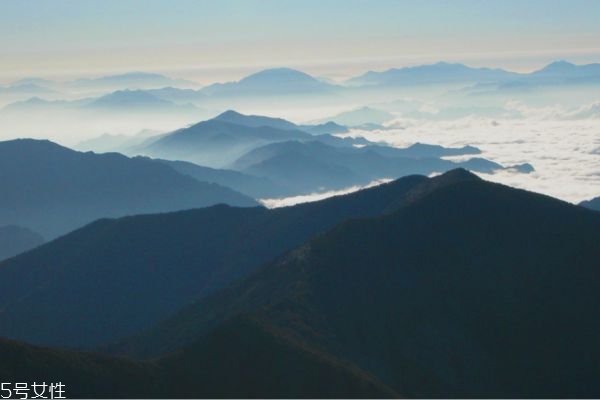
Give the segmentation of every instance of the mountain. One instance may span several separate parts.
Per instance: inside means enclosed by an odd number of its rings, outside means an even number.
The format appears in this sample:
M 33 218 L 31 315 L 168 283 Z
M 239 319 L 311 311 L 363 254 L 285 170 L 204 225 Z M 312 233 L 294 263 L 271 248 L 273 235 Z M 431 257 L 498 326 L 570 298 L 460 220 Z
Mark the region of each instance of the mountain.
M 168 87 L 178 87 L 191 88 L 199 86 L 196 83 L 180 79 L 174 79 L 160 74 L 143 72 L 130 72 L 128 73 L 106 76 L 95 78 L 88 78 L 75 80 L 67 83 L 67 86 L 73 89 L 84 90 L 106 90 L 108 91 L 130 89 L 150 89 Z
M 5 87 L 0 86 L 0 95 L 9 94 L 14 94 L 35 95 L 42 94 L 53 93 L 54 91 L 46 87 L 31 83 L 22 83 L 17 85 L 3 86 Z
M 153 362 L 142 362 L 121 358 L 114 358 L 93 354 L 38 347 L 7 340 L 0 340 L 0 374 L 6 382 L 26 382 L 31 390 L 33 382 L 63 383 L 63 396 L 67 398 L 307 398 L 327 397 L 332 398 L 386 398 L 399 397 L 393 391 L 371 377 L 333 359 L 310 353 L 296 343 L 276 335 L 253 321 L 242 321 L 223 328 L 218 336 L 209 342 L 203 342 L 191 347 L 187 353 L 167 356 Z M 241 342 L 237 334 L 242 328 L 246 334 Z M 238 357 L 241 354 L 248 355 L 241 363 Z M 11 388 L 15 388 L 13 384 L 6 384 L 3 388 Z M 42 395 L 50 397 L 49 388 Z M 44 390 L 38 387 L 38 393 Z
M 361 148 L 332 146 L 318 141 L 290 141 L 269 144 L 250 151 L 233 163 L 233 169 L 252 175 L 265 178 L 287 189 L 290 193 L 303 194 L 335 189 L 341 189 L 356 185 L 363 185 L 375 180 L 415 174 L 423 174 L 428 175 L 435 172 L 443 172 L 460 166 L 481 172 L 489 172 L 502 169 L 501 165 L 479 158 L 457 162 L 441 159 L 444 155 L 475 154 L 480 150 L 467 146 L 461 149 L 448 149 L 438 146 L 417 144 L 405 149 L 373 145 L 367 145 Z
M 285 197 L 293 194 L 283 187 L 265 178 L 262 178 L 232 170 L 210 168 L 183 161 L 157 160 L 166 164 L 178 172 L 182 174 L 190 176 L 199 181 L 204 182 L 215 183 L 230 188 L 254 198 Z
M 420 183 L 389 215 L 347 221 L 268 264 L 250 277 L 194 304 L 150 330 L 123 342 L 112 351 L 147 356 L 179 351 L 186 355 L 191 344 L 206 343 L 209 359 L 232 348 L 251 349 L 243 342 L 251 330 L 236 328 L 234 342 L 218 346 L 221 328 L 241 319 L 252 319 L 276 334 L 277 340 L 262 342 L 260 349 L 267 352 L 285 339 L 298 343 L 309 354 L 318 354 L 352 365 L 405 397 L 493 398 L 596 397 L 600 394 L 597 361 L 600 356 L 600 314 L 598 310 L 600 275 L 600 214 L 549 197 L 483 181 L 465 171 L 456 170 Z M 230 366 L 245 363 L 243 353 L 227 359 Z M 184 367 L 191 376 L 199 376 L 191 362 Z
M 267 143 L 290 140 L 299 140 L 311 138 L 311 134 L 298 130 L 280 129 L 269 126 L 247 126 L 216 119 L 204 121 L 161 137 L 141 151 L 152 157 L 186 161 L 217 168 L 226 166 L 248 151 Z
M 331 134 L 329 135 L 340 133 L 346 133 L 350 130 L 345 126 L 343 126 L 332 121 L 328 121 L 320 124 L 314 125 L 301 125 L 300 129 L 315 135 L 320 135 Z
M 401 85 L 405 86 L 427 84 L 444 84 L 485 82 L 490 81 L 494 82 L 512 79 L 519 76 L 519 74 L 500 69 L 480 68 L 475 68 L 456 63 L 439 62 L 435 64 L 401 68 L 394 68 L 380 72 L 370 71 L 360 76 L 352 78 L 345 82 L 349 86 L 378 86 L 383 87 L 388 86 Z
M 191 105 L 176 105 L 169 101 L 160 98 L 146 91 L 140 90 L 130 90 L 126 89 L 113 92 L 95 99 L 85 106 L 88 108 L 92 108 L 97 110 L 129 112 L 133 111 L 154 112 L 158 110 L 163 111 L 171 110 L 192 111 L 196 108 Z
M 28 229 L 13 225 L 6 226 L 0 226 L 0 260 L 6 259 L 38 246 L 44 242 L 44 238 L 40 235 Z
M 589 209 L 600 211 L 600 197 L 597 197 L 590 200 L 584 201 L 580 203 L 580 205 Z
M 410 176 L 397 181 L 348 195 L 290 207 L 269 210 L 261 207 L 249 208 L 234 208 L 223 205 L 174 213 L 136 216 L 113 220 L 105 219 L 97 221 L 29 252 L 0 263 L 0 335 L 39 344 L 89 348 L 133 334 L 170 316 L 194 300 L 210 294 L 251 273 L 268 261 L 301 244 L 311 236 L 321 233 L 346 219 L 382 215 L 401 200 L 426 177 Z
M 288 68 L 275 68 L 261 71 L 246 77 L 237 82 L 219 83 L 207 86 L 200 91 L 205 94 L 213 97 L 226 96 L 276 96 L 299 95 L 314 95 L 333 94 L 339 87 L 326 83 L 300 71 Z
M 215 117 L 213 120 L 251 127 L 268 127 L 285 130 L 295 130 L 299 127 L 293 123 L 281 118 L 276 118 L 254 115 L 245 115 L 232 110 L 228 110 Z
M 112 134 L 105 133 L 99 136 L 84 140 L 77 144 L 74 149 L 81 151 L 92 151 L 100 153 L 111 152 L 119 152 L 123 154 L 129 154 L 130 150 L 135 150 L 138 146 L 142 146 L 149 139 L 155 140 L 161 133 L 153 130 L 145 129 L 134 135 Z
M 597 64 L 576 65 L 563 60 L 554 62 L 541 69 L 530 74 L 530 76 L 535 78 L 552 79 L 560 81 L 567 81 L 571 83 L 575 83 L 581 81 L 600 81 L 600 64 L 596 63 Z
M 314 125 L 297 125 L 285 119 L 254 115 L 245 115 L 232 110 L 228 110 L 214 118 L 214 120 L 222 121 L 250 127 L 269 127 L 286 130 L 299 130 L 310 133 L 314 135 L 322 135 L 348 132 L 348 128 L 331 121 L 325 123 Z
M 385 111 L 368 107 L 362 107 L 360 108 L 344 112 L 343 112 L 334 116 L 326 118 L 326 119 L 342 125 L 354 127 L 369 124 L 376 124 L 380 125 L 393 119 L 394 115 Z
M 161 99 L 169 101 L 176 104 L 184 104 L 182 105 L 198 102 L 205 100 L 206 96 L 202 94 L 200 90 L 189 89 L 185 89 L 173 87 L 164 87 L 157 89 L 148 89 L 145 91 Z
M 141 158 L 129 158 L 116 153 L 97 154 L 77 152 L 48 141 L 20 139 L 0 142 L 0 184 L 2 191 L 0 198 L 0 226 L 14 224 L 29 228 L 51 239 L 99 218 L 121 216 L 133 214 L 170 211 L 200 207 L 221 203 L 244 206 L 253 206 L 257 204 L 254 200 L 230 189 L 213 184 L 202 183 L 181 174 L 161 163 Z

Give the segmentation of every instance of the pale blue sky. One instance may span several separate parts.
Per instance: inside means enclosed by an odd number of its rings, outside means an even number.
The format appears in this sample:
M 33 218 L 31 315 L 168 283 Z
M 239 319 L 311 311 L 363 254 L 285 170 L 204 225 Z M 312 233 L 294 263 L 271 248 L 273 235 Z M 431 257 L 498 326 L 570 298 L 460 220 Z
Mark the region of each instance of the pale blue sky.
M 339 77 L 363 71 L 444 60 L 465 62 L 472 65 L 498 66 L 520 70 L 536 68 L 549 61 L 564 58 L 579 62 L 600 61 L 600 1 L 564 1 L 538 0 L 468 1 L 312 0 L 294 1 L 270 0 L 220 1 L 159 0 L 11 1 L 0 1 L 0 78 L 35 75 L 68 77 L 138 70 L 165 72 L 202 81 L 229 79 L 264 67 L 285 65 L 324 75 Z

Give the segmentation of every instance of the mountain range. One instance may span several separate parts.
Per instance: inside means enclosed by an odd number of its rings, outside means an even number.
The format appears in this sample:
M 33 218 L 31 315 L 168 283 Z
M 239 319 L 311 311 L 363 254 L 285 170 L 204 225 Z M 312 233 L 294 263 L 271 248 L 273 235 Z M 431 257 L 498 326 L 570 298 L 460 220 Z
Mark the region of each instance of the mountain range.
M 244 206 L 258 205 L 254 200 L 230 189 L 215 184 L 203 183 L 177 172 L 162 163 L 142 158 L 129 158 L 116 153 L 97 154 L 77 152 L 48 141 L 21 139 L 0 142 L 0 184 L 2 191 L 0 198 L 0 226 L 13 224 L 32 229 L 49 240 L 101 217 L 113 217 L 134 214 L 170 211 L 200 207 L 220 203 Z
M 501 165 L 479 157 L 458 162 L 446 160 L 440 157 L 449 156 L 477 154 L 479 150 L 469 146 L 461 148 L 445 148 L 420 144 L 401 149 L 371 142 L 364 139 L 342 138 L 329 134 L 311 134 L 305 131 L 307 126 L 299 126 L 283 119 L 241 114 L 230 110 L 214 118 L 160 137 L 146 146 L 138 148 L 138 153 L 169 160 L 182 160 L 205 166 L 229 169 L 270 181 L 283 191 L 283 195 L 296 195 L 343 188 L 356 185 L 363 185 L 377 179 L 392 178 L 412 174 L 428 174 L 445 171 L 458 167 L 464 167 L 480 172 L 490 172 L 503 169 Z
M 426 178 L 415 176 L 346 196 L 284 208 L 269 210 L 261 207 L 235 208 L 223 205 L 168 214 L 133 216 L 114 220 L 102 219 L 27 253 L 0 264 L 0 336 L 15 338 L 39 344 L 89 348 L 147 328 L 196 299 L 209 294 L 252 272 L 266 262 L 299 245 L 313 235 L 320 233 L 347 219 L 380 215 Z M 54 318 L 41 318 L 37 329 L 31 329 L 32 319 L 51 313 Z M 29 296 L 21 296 L 25 289 Z
M 347 209 L 346 201 L 370 211 L 360 217 L 331 225 L 285 254 L 273 257 L 245 277 L 199 299 L 154 327 L 102 348 L 103 352 L 141 357 L 136 361 L 126 358 L 41 348 L 11 341 L 0 341 L 0 370 L 13 380 L 22 381 L 62 376 L 73 397 L 296 397 L 483 397 L 487 398 L 598 397 L 597 360 L 600 356 L 598 300 L 600 241 L 600 214 L 542 195 L 483 181 L 465 170 L 454 170 L 434 178 L 412 177 L 354 194 L 324 201 L 337 203 L 330 209 L 320 202 L 303 206 L 321 208 L 324 216 Z M 104 252 L 112 246 L 100 245 L 98 241 L 120 242 L 112 233 L 94 237 L 92 231 L 107 223 L 141 225 L 137 234 L 128 233 L 129 246 L 144 243 L 148 250 L 156 249 L 156 241 L 147 241 L 151 218 L 159 218 L 165 235 L 171 232 L 172 243 L 194 235 L 175 233 L 170 220 L 188 221 L 191 230 L 200 228 L 186 212 L 99 222 L 71 235 L 82 235 Z M 25 268 L 31 280 L 48 273 L 41 265 L 30 270 L 27 261 L 59 256 L 58 243 L 69 236 L 0 264 L 4 313 L 13 312 L 5 300 L 21 292 L 5 283 Z M 88 262 L 75 262 L 59 276 L 77 276 L 71 271 L 86 269 L 79 278 L 97 279 L 107 266 L 106 276 L 128 268 L 132 278 L 144 278 L 154 267 L 136 268 L 146 262 L 137 257 L 123 269 L 106 262 L 91 275 Z M 43 310 L 35 311 L 41 315 L 14 312 L 13 317 L 37 326 L 23 335 L 43 335 L 50 323 L 65 331 L 83 322 L 67 313 L 42 319 Z M 270 224 L 261 224 L 261 236 L 252 231 L 248 238 L 264 240 L 265 227 L 278 227 L 277 218 Z M 41 303 L 49 298 L 36 291 L 20 301 Z M 84 301 L 80 306 L 89 320 L 98 318 Z M 57 290 L 52 298 L 67 298 L 76 292 Z M 82 297 L 87 298 L 86 289 L 71 285 Z M 99 324 L 93 326 L 109 331 L 115 325 Z M 299 223 L 308 220 L 294 207 Z M 186 265 L 202 265 L 206 257 Z M 6 319 L 0 327 L 12 329 Z M 237 229 L 247 224 L 238 218 Z M 128 279 L 124 289 L 137 279 Z M 55 283 L 40 288 L 48 291 Z

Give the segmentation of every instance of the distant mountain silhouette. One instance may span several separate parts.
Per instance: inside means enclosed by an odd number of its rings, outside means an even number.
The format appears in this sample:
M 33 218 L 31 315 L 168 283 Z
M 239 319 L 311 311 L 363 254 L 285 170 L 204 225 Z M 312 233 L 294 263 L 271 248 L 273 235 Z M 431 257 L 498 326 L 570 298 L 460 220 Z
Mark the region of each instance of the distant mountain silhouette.
M 231 123 L 251 127 L 268 127 L 286 130 L 294 130 L 299 129 L 297 125 L 284 119 L 255 115 L 245 115 L 232 110 L 228 110 L 215 117 L 213 120 Z
M 331 94 L 339 87 L 324 82 L 313 77 L 303 72 L 288 68 L 275 68 L 261 71 L 246 77 L 237 82 L 221 83 L 212 84 L 202 89 L 202 93 L 215 97 L 222 96 L 261 96 L 317 94 Z
M 67 83 L 67 86 L 81 90 L 104 90 L 142 89 L 162 88 L 170 86 L 191 88 L 192 87 L 199 86 L 196 83 L 180 79 L 174 79 L 160 74 L 144 72 L 131 72 L 122 74 L 99 77 L 100 78 L 88 78 L 75 80 Z
M 216 183 L 222 186 L 228 187 L 254 198 L 281 197 L 292 195 L 293 193 L 268 179 L 242 173 L 234 170 L 214 169 L 183 161 L 157 160 L 168 165 L 175 170 L 185 175 L 188 175 L 202 182 Z
M 100 97 L 88 104 L 88 107 L 98 108 L 107 109 L 105 108 L 116 109 L 125 109 L 125 110 L 133 108 L 146 109 L 153 109 L 174 106 L 173 104 L 165 100 L 163 100 L 145 91 L 139 90 L 120 90 Z
M 229 356 L 231 348 L 247 348 L 244 339 L 254 328 L 237 327 L 232 341 L 218 345 L 224 327 L 245 317 L 276 333 L 277 340 L 262 342 L 260 349 L 271 349 L 284 338 L 300 344 L 307 353 L 330 357 L 355 366 L 405 397 L 475 397 L 482 398 L 598 397 L 597 361 L 600 356 L 598 293 L 600 245 L 600 214 L 548 197 L 483 181 L 465 171 L 457 170 L 421 183 L 410 191 L 395 212 L 378 217 L 345 222 L 266 266 L 240 283 L 189 306 L 177 315 L 113 349 L 146 357 L 181 350 L 182 357 L 200 343 L 206 343 L 206 352 L 199 352 L 196 362 L 206 355 L 227 354 L 228 366 L 244 365 L 244 355 Z M 189 376 L 200 376 L 193 362 L 184 365 Z
M 312 125 L 300 125 L 300 129 L 301 129 L 315 135 L 333 134 L 340 133 L 346 133 L 350 130 L 345 126 L 336 123 L 332 121 L 328 121 L 320 124 Z
M 233 110 L 229 110 L 214 118 L 214 120 L 222 121 L 252 127 L 269 127 L 286 130 L 301 130 L 316 135 L 320 135 L 340 133 L 344 133 L 348 132 L 348 128 L 331 121 L 325 123 L 314 125 L 297 125 L 284 119 L 253 115 L 244 115 Z
M 233 208 L 224 205 L 174 213 L 128 217 L 115 220 L 100 220 L 29 252 L 0 264 L 0 335 L 41 344 L 77 347 L 81 346 L 92 347 L 102 342 L 112 341 L 150 327 L 196 299 L 207 295 L 254 271 L 264 263 L 301 244 L 310 237 L 322 232 L 347 219 L 380 215 L 403 200 L 410 190 L 428 179 L 420 176 L 410 176 L 397 181 L 348 195 L 290 207 L 270 210 L 262 208 Z
M 46 87 L 31 83 L 22 83 L 22 84 L 6 86 L 0 86 L 0 94 L 21 94 L 34 95 L 51 93 L 54 91 Z
M 144 90 L 147 92 L 161 99 L 169 101 L 176 104 L 188 104 L 197 102 L 201 102 L 206 99 L 206 95 L 202 94 L 200 90 L 178 88 L 169 86 L 157 89 L 150 89 Z
M 405 149 L 371 145 L 360 148 L 348 147 L 334 147 L 317 141 L 307 142 L 288 141 L 270 144 L 253 150 L 241 157 L 233 164 L 233 168 L 251 175 L 267 178 L 294 193 L 309 193 L 326 189 L 340 189 L 355 185 L 365 184 L 377 179 L 388 178 L 413 174 L 430 174 L 434 172 L 443 172 L 461 166 L 477 171 L 486 172 L 502 169 L 500 165 L 484 159 L 478 158 L 460 162 L 454 162 L 438 158 L 445 155 L 471 154 L 479 152 L 477 148 L 467 147 L 460 149 L 446 149 L 440 146 L 434 146 L 417 144 Z
M 181 129 L 160 138 L 142 150 L 146 154 L 158 158 L 188 161 L 216 168 L 226 167 L 236 159 L 248 151 L 267 143 L 290 140 L 300 140 L 312 138 L 311 134 L 298 130 L 280 129 L 269 126 L 248 126 L 219 120 L 218 118 L 201 122 L 186 128 Z
M 16 255 L 40 245 L 44 242 L 44 238 L 40 235 L 28 229 L 13 225 L 8 225 L 6 226 L 0 226 L 0 260 L 2 260 Z
M 394 115 L 385 111 L 368 107 L 363 107 L 348 111 L 326 118 L 326 120 L 330 120 L 342 125 L 354 127 L 355 126 L 359 126 L 367 124 L 382 124 L 393 119 Z
M 178 173 L 164 164 L 141 158 L 130 158 L 114 153 L 100 154 L 76 152 L 48 141 L 22 139 L 0 142 L 0 184 L 2 191 L 0 198 L 0 225 L 14 224 L 30 228 L 50 239 L 102 217 L 113 217 L 133 214 L 170 211 L 200 207 L 221 203 L 244 206 L 252 206 L 257 204 L 254 200 L 230 189 L 213 184 L 203 183 Z
M 504 81 L 518 76 L 519 74 L 500 69 L 480 68 L 469 67 L 463 64 L 455 63 L 439 62 L 434 64 L 400 68 L 394 68 L 381 72 L 370 71 L 360 76 L 349 79 L 346 84 L 353 86 L 378 86 L 401 85 L 434 84 L 460 83 L 492 81 Z

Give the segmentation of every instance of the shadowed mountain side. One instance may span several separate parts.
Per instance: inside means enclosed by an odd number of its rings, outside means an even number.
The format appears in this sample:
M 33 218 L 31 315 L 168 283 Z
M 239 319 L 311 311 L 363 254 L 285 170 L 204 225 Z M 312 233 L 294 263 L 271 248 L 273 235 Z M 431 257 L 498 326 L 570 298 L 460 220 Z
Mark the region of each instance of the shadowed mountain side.
M 0 226 L 0 260 L 1 260 L 11 257 L 40 245 L 44 242 L 44 238 L 40 235 L 28 229 L 13 225 Z
M 39 347 L 15 341 L 0 339 L 0 376 L 3 382 L 15 382 L 28 383 L 29 389 L 34 382 L 38 384 L 43 382 L 47 384 L 60 382 L 65 385 L 63 389 L 65 398 L 142 398 L 167 397 L 163 382 L 158 381 L 158 369 L 154 364 L 147 362 L 141 362 L 120 358 Z M 38 387 L 38 393 L 49 398 L 51 393 L 48 388 L 42 393 L 42 389 Z M 14 383 L 6 386 L 14 389 Z M 7 396 L 7 391 L 2 393 Z
M 0 142 L 0 184 L 2 191 L 0 198 L 0 225 L 14 224 L 30 228 L 50 239 L 102 217 L 114 217 L 142 213 L 171 211 L 201 207 L 222 203 L 243 206 L 253 206 L 258 205 L 253 199 L 227 188 L 218 185 L 199 182 L 192 178 L 178 173 L 162 163 L 142 158 L 128 158 L 116 153 L 97 154 L 76 152 L 48 141 L 24 139 Z
M 252 272 L 264 263 L 301 244 L 311 236 L 320 233 L 349 218 L 381 215 L 427 178 L 413 175 L 394 182 L 344 196 L 334 197 L 318 202 L 271 210 L 260 208 L 236 208 L 221 206 L 167 214 L 148 215 L 98 221 L 29 252 L 0 264 L 0 335 L 28 341 L 37 344 L 92 347 L 102 342 L 113 341 L 147 328 L 177 311 L 193 300 L 211 293 Z
M 596 197 L 598 198 L 593 198 L 593 199 L 581 202 L 580 205 L 589 209 L 600 211 L 600 197 Z
M 600 215 L 552 198 L 491 183 L 453 172 L 446 183 L 443 175 L 390 215 L 343 223 L 260 270 L 242 282 L 194 304 L 171 319 L 119 346 L 119 350 L 144 356 L 172 351 L 212 333 L 232 316 L 249 315 L 310 348 L 357 365 L 399 393 L 412 397 L 482 397 L 487 398 L 598 397 L 597 360 L 600 356 L 600 317 L 597 305 L 599 300 Z
M 340 362 L 331 357 L 306 348 L 282 336 L 256 321 L 248 319 L 238 319 L 224 326 L 212 336 L 189 347 L 186 351 L 149 362 L 140 362 L 122 358 L 113 358 L 99 355 L 37 347 L 13 341 L 0 340 L 0 375 L 6 382 L 27 382 L 30 388 L 34 382 L 63 383 L 66 398 L 382 398 L 399 397 L 393 391 L 363 371 L 347 363 Z

